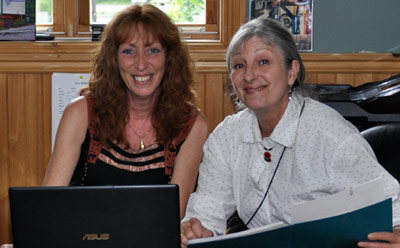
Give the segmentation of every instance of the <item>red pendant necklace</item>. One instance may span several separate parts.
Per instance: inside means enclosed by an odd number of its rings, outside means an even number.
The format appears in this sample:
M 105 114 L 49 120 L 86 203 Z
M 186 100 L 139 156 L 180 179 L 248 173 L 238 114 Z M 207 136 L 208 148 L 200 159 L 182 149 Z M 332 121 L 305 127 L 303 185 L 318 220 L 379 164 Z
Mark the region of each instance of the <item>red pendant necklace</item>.
M 271 148 L 267 148 L 263 147 L 265 151 L 264 154 L 264 160 L 267 162 L 271 162 L 271 155 L 270 151 L 274 148 L 273 147 Z

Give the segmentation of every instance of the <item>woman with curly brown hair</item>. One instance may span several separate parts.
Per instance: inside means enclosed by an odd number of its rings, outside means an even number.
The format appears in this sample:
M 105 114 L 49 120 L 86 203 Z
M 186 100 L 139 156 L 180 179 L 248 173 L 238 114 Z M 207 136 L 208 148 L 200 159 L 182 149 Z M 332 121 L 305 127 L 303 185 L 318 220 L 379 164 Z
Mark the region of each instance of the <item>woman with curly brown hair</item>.
M 180 186 L 181 216 L 183 218 L 189 194 L 194 190 L 200 161 L 202 157 L 202 147 L 208 134 L 208 125 L 204 116 L 195 105 L 195 99 L 192 89 L 193 83 L 192 64 L 187 51 L 181 41 L 177 28 L 163 12 L 151 5 L 135 5 L 122 10 L 106 27 L 101 44 L 94 59 L 93 74 L 88 88 L 82 91 L 82 96 L 69 104 L 65 110 L 59 126 L 53 153 L 44 180 L 43 185 L 101 185 L 176 184 Z

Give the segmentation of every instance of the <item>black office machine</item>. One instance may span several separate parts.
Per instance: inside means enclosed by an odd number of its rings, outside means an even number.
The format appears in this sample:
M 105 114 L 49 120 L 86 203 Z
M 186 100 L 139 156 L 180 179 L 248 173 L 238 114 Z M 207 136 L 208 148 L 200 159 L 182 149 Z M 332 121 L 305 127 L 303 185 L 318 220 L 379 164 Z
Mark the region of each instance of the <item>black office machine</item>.
M 365 83 L 365 84 L 355 87 L 344 84 L 331 84 L 327 85 L 307 84 L 304 85 L 306 91 L 309 93 L 311 97 L 328 105 L 335 109 L 356 126 L 361 131 L 373 126 L 380 124 L 394 122 L 400 122 L 400 74 L 396 75 L 381 81 Z

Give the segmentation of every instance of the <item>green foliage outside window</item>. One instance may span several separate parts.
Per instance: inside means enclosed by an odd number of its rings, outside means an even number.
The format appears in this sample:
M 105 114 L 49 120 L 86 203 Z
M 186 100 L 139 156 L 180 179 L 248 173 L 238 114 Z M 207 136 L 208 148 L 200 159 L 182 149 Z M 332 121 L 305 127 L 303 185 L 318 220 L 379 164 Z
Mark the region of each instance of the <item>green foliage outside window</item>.
M 205 0 L 171 0 L 167 1 L 153 0 L 140 1 L 150 3 L 158 7 L 166 12 L 171 18 L 175 23 L 201 23 L 205 20 L 196 21 L 194 17 L 205 16 Z M 117 4 L 124 5 L 128 5 L 136 1 L 132 0 L 97 0 L 96 3 L 98 5 L 119 5 Z M 169 4 L 169 8 L 163 8 L 165 4 Z
M 36 11 L 39 12 L 43 13 L 47 13 L 46 17 L 47 16 L 46 20 L 39 20 L 39 24 L 40 23 L 44 21 L 46 23 L 52 23 L 52 15 L 53 11 L 52 0 L 36 0 Z M 38 17 L 41 15 L 37 14 L 37 18 Z
M 51 13 L 52 11 L 52 1 L 46 0 L 36 0 L 37 2 L 37 9 L 39 9 L 41 11 Z
M 193 16 L 197 16 L 201 15 L 205 8 L 204 4 L 204 0 L 177 0 L 173 1 L 171 0 L 172 7 L 169 12 L 166 13 L 177 23 L 188 23 L 186 22 L 192 23 L 194 20 Z

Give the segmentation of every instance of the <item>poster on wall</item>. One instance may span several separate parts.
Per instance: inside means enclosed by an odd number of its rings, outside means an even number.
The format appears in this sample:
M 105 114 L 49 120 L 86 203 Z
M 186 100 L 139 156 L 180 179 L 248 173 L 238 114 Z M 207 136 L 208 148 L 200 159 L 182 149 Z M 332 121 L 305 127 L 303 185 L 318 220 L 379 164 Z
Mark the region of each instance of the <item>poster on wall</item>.
M 304 52 L 312 51 L 312 26 L 313 20 L 312 16 L 313 12 L 313 0 L 248 0 L 248 15 L 249 19 L 253 19 L 262 16 L 274 19 L 278 21 L 285 26 L 292 35 L 296 43 L 298 50 Z
M 35 0 L 0 0 L 0 40 L 35 40 Z

